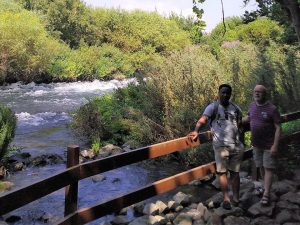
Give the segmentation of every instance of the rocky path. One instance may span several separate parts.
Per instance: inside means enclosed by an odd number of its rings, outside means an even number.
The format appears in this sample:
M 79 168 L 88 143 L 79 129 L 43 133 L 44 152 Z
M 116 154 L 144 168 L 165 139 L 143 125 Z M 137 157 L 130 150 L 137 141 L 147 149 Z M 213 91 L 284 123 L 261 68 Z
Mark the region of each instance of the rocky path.
M 213 196 L 204 202 L 198 202 L 193 196 L 180 192 L 176 193 L 169 201 L 163 201 L 159 200 L 151 203 L 142 203 L 134 205 L 130 209 L 134 211 L 137 217 L 133 219 L 128 219 L 127 213 L 129 209 L 125 209 L 121 211 L 119 215 L 115 216 L 113 220 L 109 222 L 104 222 L 100 225 L 123 225 L 127 224 L 132 225 L 218 225 L 300 225 L 300 169 L 295 172 L 294 177 L 290 180 L 283 180 L 274 182 L 272 187 L 271 204 L 268 206 L 262 206 L 260 203 L 260 197 L 257 189 L 261 186 L 261 182 L 253 182 L 245 177 L 241 179 L 241 197 L 239 205 L 229 210 L 223 209 L 221 205 L 223 198 L 221 192 Z M 204 185 L 197 182 L 193 182 L 188 185 Z

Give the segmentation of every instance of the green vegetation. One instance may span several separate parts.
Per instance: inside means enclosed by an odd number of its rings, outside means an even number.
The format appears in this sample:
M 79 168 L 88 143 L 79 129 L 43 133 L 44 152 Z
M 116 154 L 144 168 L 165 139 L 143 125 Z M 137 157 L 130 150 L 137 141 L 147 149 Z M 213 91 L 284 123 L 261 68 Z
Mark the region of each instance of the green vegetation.
M 300 120 L 298 120 L 300 119 L 288 122 L 282 124 L 282 131 L 283 135 L 286 135 L 291 134 L 295 132 L 300 130 Z
M 0 84 L 22 81 L 26 83 L 31 82 L 49 82 L 121 78 L 133 76 L 136 71 L 145 71 L 154 65 L 175 50 L 180 50 L 192 42 L 191 37 L 194 37 L 188 27 L 182 27 L 185 22 L 190 22 L 189 27 L 193 28 L 193 21 L 181 18 L 179 23 L 175 18 L 165 18 L 157 14 L 139 11 L 129 12 L 117 9 L 97 9 L 89 8 L 79 0 L 51 0 L 34 1 L 20 0 L 10 1 L 6 0 L 0 3 Z
M 21 81 L 29 82 L 33 80 L 37 81 L 45 79 L 44 76 L 48 66 L 55 55 L 57 55 L 59 50 L 59 43 L 55 40 L 47 36 L 47 33 L 38 17 L 32 13 L 24 10 L 20 12 L 1 12 L 0 17 L 0 84 L 6 81 L 10 82 Z
M 233 86 L 233 100 L 240 105 L 245 113 L 252 98 L 252 89 L 256 83 L 264 84 L 270 91 L 270 96 L 282 113 L 299 110 L 300 94 L 300 50 L 295 41 L 296 33 L 284 22 L 286 17 L 276 10 L 276 4 L 272 3 L 273 11 L 263 17 L 253 16 L 225 18 L 225 27 L 222 22 L 209 34 L 202 33 L 204 24 L 201 18 L 203 12 L 195 4 L 204 0 L 193 1 L 198 19 L 191 17 L 187 18 L 174 14 L 164 17 L 154 12 L 133 11 L 129 12 L 118 9 L 89 8 L 81 0 L 42 0 L 38 1 L 18 0 L 2 0 L 0 6 L 0 84 L 18 81 L 29 82 L 54 82 L 63 81 L 120 79 L 138 76 L 138 85 L 133 85 L 110 94 L 92 99 L 74 113 L 73 128 L 79 136 L 87 139 L 95 152 L 105 143 L 122 144 L 129 140 L 135 142 L 137 146 L 152 144 L 186 135 L 194 126 L 204 107 L 216 97 L 218 84 L 226 82 Z M 189 161 L 193 164 L 192 159 L 199 157 L 188 155 Z
M 11 110 L 4 106 L 0 105 L 0 157 L 1 159 L 6 152 L 7 152 L 9 144 L 13 140 L 15 132 L 16 126 L 16 118 L 14 114 Z
M 299 53 L 299 47 L 282 43 L 281 37 L 283 32 L 277 23 L 268 19 L 262 19 L 244 25 L 241 19 L 235 17 L 227 20 L 229 28 L 224 36 L 220 25 L 209 35 L 202 37 L 199 45 L 189 45 L 181 50 L 173 51 L 154 64 L 142 73 L 147 80 L 139 79 L 139 85 L 131 85 L 127 88 L 115 92 L 108 95 L 99 97 L 91 101 L 76 112 L 73 121 L 73 129 L 92 142 L 95 140 L 101 140 L 101 144 L 108 142 L 120 145 L 129 140 L 135 141 L 138 145 L 143 146 L 184 136 L 194 128 L 196 121 L 207 104 L 216 98 L 218 85 L 225 82 L 233 85 L 233 100 L 242 107 L 243 111 L 246 112 L 249 104 L 252 100 L 252 91 L 255 84 L 262 83 L 270 90 L 270 96 L 274 103 L 278 105 L 282 113 L 299 109 L 299 83 L 300 72 L 298 67 Z M 181 154 L 187 164 L 196 164 L 198 158 L 203 162 L 211 158 L 209 147 L 201 147 L 200 151 L 196 149 Z M 249 145 L 249 134 L 246 139 Z

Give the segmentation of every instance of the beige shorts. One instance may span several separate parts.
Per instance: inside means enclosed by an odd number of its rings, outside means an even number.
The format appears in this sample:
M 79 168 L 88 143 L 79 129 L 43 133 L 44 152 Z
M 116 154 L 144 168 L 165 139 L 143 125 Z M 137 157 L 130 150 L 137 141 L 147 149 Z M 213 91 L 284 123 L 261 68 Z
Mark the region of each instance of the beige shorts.
M 214 145 L 214 152 L 216 164 L 216 169 L 218 173 L 223 173 L 228 171 L 229 170 L 235 172 L 239 172 L 240 170 L 240 165 L 243 158 L 244 148 L 243 144 L 239 144 L 241 145 L 237 146 L 233 149 L 226 147 L 220 146 L 222 147 L 215 147 Z
M 272 156 L 270 152 L 270 149 L 262 149 L 254 147 L 253 148 L 253 158 L 255 162 L 256 166 L 257 167 L 261 167 L 263 166 L 264 168 L 275 169 L 277 164 L 277 158 L 276 156 Z

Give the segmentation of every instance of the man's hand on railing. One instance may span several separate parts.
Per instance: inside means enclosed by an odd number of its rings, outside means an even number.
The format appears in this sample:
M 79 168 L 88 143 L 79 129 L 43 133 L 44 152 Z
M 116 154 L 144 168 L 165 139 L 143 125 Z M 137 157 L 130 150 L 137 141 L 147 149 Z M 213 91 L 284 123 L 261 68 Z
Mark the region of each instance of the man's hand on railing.
M 191 132 L 186 136 L 192 141 L 197 141 L 198 135 L 199 133 L 195 131 Z

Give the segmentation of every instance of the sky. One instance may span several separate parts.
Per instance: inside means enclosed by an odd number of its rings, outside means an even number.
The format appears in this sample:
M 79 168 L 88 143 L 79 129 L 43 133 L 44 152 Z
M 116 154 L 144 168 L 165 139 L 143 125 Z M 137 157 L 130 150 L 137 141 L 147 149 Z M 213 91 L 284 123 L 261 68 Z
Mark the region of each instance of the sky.
M 148 11 L 156 11 L 162 15 L 167 16 L 172 12 L 183 15 L 183 16 L 194 15 L 192 11 L 192 0 L 83 0 L 87 5 L 95 7 L 115 8 L 119 8 L 127 10 L 131 10 L 138 9 Z M 204 14 L 202 19 L 206 22 L 206 32 L 210 32 L 214 27 L 222 21 L 222 11 L 221 0 L 206 0 L 204 4 L 201 4 L 201 6 L 204 10 Z M 225 18 L 232 16 L 242 16 L 245 10 L 251 11 L 256 8 L 256 4 L 255 0 L 251 0 L 246 9 L 243 5 L 243 0 L 223 0 L 224 10 L 224 14 Z

